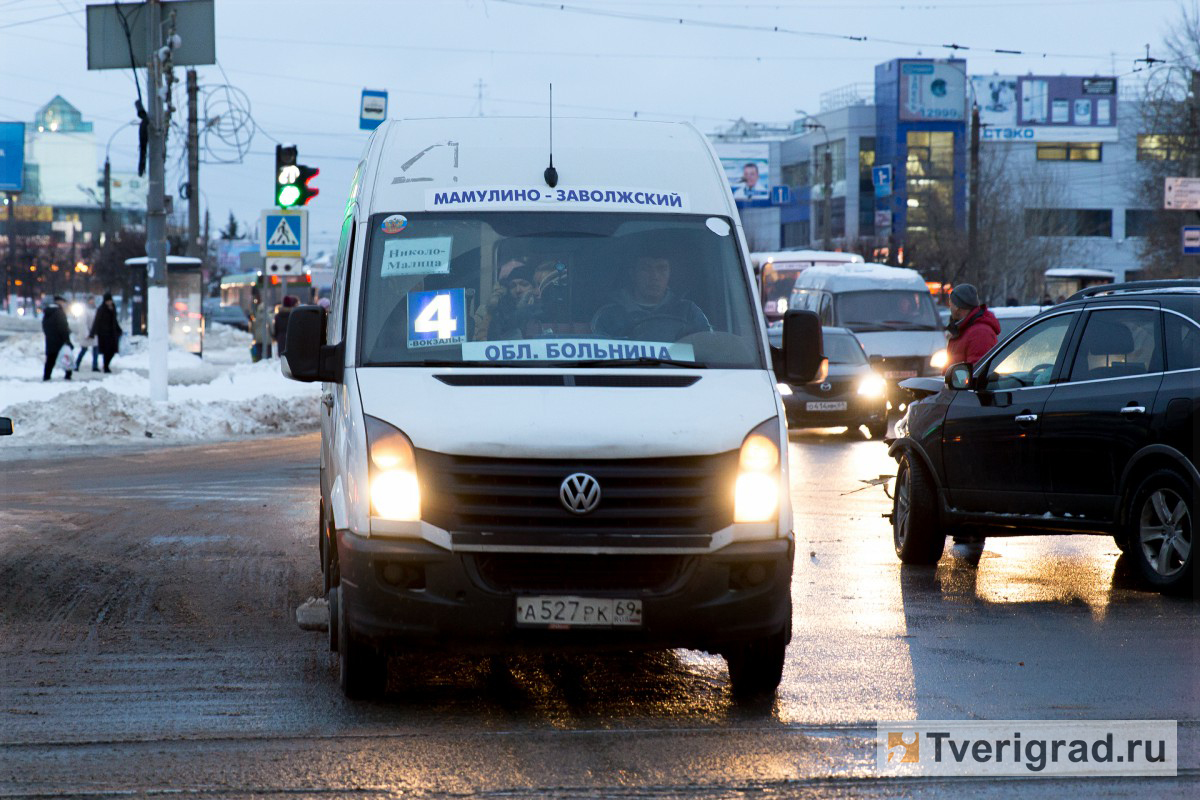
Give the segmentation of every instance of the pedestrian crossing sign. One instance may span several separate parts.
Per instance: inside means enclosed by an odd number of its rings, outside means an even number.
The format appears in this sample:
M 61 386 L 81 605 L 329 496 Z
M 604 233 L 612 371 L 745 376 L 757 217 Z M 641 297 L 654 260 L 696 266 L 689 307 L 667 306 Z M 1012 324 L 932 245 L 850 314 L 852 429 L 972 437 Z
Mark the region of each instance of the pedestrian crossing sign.
M 307 248 L 307 209 L 263 209 L 260 230 L 261 254 L 266 257 L 305 256 Z

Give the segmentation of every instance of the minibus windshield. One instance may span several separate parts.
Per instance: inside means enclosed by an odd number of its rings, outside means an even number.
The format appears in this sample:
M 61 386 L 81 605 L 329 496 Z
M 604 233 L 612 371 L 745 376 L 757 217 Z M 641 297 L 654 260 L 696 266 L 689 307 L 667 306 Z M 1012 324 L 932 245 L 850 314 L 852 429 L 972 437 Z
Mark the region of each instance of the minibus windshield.
M 371 217 L 367 259 L 362 286 L 360 362 L 363 366 L 468 365 L 766 368 L 748 281 L 729 219 L 704 215 L 535 212 L 448 213 L 378 214 Z

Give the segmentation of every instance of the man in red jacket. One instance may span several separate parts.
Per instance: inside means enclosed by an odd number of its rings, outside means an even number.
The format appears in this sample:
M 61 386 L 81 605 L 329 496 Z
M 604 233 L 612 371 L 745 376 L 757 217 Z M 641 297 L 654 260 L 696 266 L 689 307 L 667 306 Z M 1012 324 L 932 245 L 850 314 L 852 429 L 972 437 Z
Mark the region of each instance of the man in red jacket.
M 965 362 L 973 366 L 996 344 L 1000 325 L 994 314 L 979 302 L 977 289 L 972 284 L 958 284 L 952 291 L 950 297 L 951 321 L 947 328 L 951 336 L 947 346 L 948 356 L 947 366 Z

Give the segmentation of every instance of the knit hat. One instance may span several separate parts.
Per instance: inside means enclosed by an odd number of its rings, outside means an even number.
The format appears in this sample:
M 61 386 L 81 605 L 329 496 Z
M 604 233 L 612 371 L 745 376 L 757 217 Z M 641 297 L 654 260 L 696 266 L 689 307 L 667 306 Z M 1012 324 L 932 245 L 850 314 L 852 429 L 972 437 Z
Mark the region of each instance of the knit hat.
M 299 299 L 296 297 L 291 295 L 287 295 L 283 297 L 282 303 L 283 307 L 288 308 L 296 307 L 299 303 Z
M 108 301 L 113 300 L 113 295 L 109 292 L 105 292 L 103 296 L 102 301 Z
M 975 308 L 980 304 L 977 288 L 970 284 L 964 283 L 955 286 L 950 295 L 950 302 L 961 309 L 968 310 Z
M 516 267 L 510 271 L 501 279 L 502 283 L 510 283 L 515 279 L 520 279 L 532 284 L 534 271 L 533 267 L 527 264 L 523 264 L 520 266 Z

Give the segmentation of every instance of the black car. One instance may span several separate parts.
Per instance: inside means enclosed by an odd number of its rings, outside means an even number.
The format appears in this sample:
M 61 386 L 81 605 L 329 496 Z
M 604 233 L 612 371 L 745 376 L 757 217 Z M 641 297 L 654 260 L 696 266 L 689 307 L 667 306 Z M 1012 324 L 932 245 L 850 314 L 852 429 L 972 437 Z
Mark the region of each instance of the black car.
M 871 368 L 865 349 L 851 331 L 840 327 L 823 327 L 822 332 L 824 350 L 829 363 L 828 374 L 824 379 L 804 384 L 779 384 L 789 427 L 831 427 L 846 426 L 852 429 L 865 425 L 873 438 L 882 438 L 887 430 L 887 382 Z M 772 346 L 781 347 L 782 327 L 779 323 L 767 329 Z
M 892 518 L 895 550 L 905 564 L 932 564 L 941 557 L 946 534 L 968 539 L 999 535 L 1094 533 L 1112 535 L 1148 583 L 1164 591 L 1191 593 L 1195 590 L 1193 531 L 1200 478 L 1196 465 L 1200 395 L 1200 281 L 1151 281 L 1089 288 L 1036 316 L 991 351 L 971 371 L 965 364 L 950 367 L 943 386 L 926 385 L 927 397 L 911 405 L 888 451 L 899 463 Z

